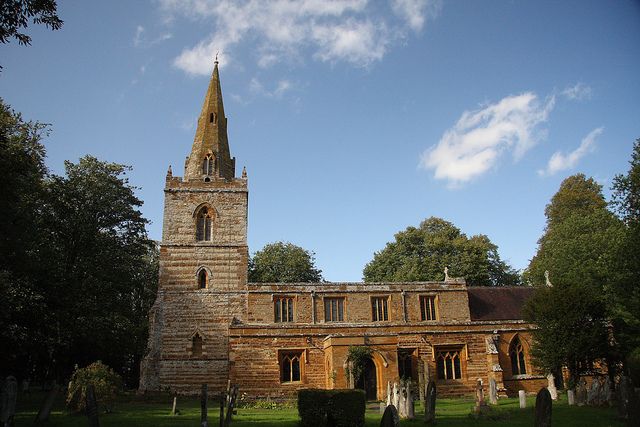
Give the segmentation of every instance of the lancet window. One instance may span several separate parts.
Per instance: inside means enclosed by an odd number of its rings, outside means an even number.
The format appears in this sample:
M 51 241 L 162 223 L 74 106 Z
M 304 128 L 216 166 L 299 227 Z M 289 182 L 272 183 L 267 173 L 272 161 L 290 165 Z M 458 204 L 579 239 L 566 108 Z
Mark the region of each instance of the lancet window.
M 509 353 L 510 355 L 512 371 L 512 375 L 524 375 L 527 373 L 525 361 L 524 349 L 519 337 L 516 337 L 511 344 Z
M 197 216 L 196 229 L 196 241 L 211 241 L 212 237 L 212 214 L 211 210 L 204 206 L 199 212 Z
M 213 173 L 215 164 L 215 160 L 213 156 L 211 154 L 207 154 L 203 161 L 202 167 L 202 171 L 203 175 L 211 176 Z
M 203 289 L 207 288 L 207 280 L 208 276 L 207 272 L 204 268 L 199 271 L 198 276 L 198 287 L 199 289 Z

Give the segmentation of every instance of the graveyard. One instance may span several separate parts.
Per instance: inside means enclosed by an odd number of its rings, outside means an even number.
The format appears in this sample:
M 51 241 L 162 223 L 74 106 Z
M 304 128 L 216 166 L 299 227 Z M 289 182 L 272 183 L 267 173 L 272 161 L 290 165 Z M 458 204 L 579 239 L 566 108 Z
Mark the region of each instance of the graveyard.
M 180 415 L 171 415 L 172 398 L 169 394 L 143 397 L 127 394 L 119 398 L 111 414 L 100 414 L 100 426 L 143 427 L 148 426 L 161 427 L 196 426 L 200 419 L 200 400 L 196 397 L 178 397 L 177 407 Z M 438 399 L 436 407 L 436 421 L 438 426 L 451 427 L 472 425 L 480 427 L 487 426 L 497 427 L 504 426 L 534 426 L 534 415 L 535 395 L 527 396 L 525 409 L 520 409 L 518 398 L 499 399 L 497 406 L 491 405 L 491 412 L 482 418 L 473 416 L 474 399 Z M 565 394 L 560 394 L 558 401 L 553 401 L 552 425 L 563 426 L 624 426 L 623 422 L 617 420 L 614 407 L 568 406 Z M 257 425 L 263 427 L 274 426 L 289 427 L 297 426 L 299 422 L 297 409 L 291 405 L 277 404 L 273 402 L 261 401 L 249 407 L 239 407 L 231 425 L 238 427 Z M 18 395 L 15 427 L 31 426 L 41 403 L 45 398 L 46 392 L 35 391 L 27 395 Z M 87 418 L 82 414 L 73 416 L 64 410 L 64 398 L 58 397 L 47 425 L 53 427 L 83 427 L 87 425 Z M 368 427 L 379 426 L 382 417 L 377 403 L 368 402 L 364 423 Z M 418 400 L 415 408 L 416 418 L 412 420 L 400 420 L 400 426 L 424 425 L 423 417 L 424 409 Z M 209 405 L 209 426 L 218 426 L 218 403 L 212 400 Z

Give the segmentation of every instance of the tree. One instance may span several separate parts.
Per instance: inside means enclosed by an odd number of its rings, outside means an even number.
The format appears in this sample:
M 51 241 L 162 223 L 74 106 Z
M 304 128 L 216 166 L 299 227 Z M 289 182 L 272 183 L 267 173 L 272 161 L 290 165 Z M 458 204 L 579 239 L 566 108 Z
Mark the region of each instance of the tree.
M 619 279 L 620 272 L 615 268 L 619 245 L 624 232 L 621 222 L 608 210 L 600 186 L 591 178 L 578 174 L 565 179 L 545 210 L 547 221 L 545 232 L 539 240 L 538 251 L 531 261 L 524 275 L 526 281 L 537 287 L 534 296 L 527 304 L 524 317 L 537 325 L 534 335 L 533 353 L 538 365 L 552 372 L 567 365 L 573 382 L 597 360 L 609 360 L 614 356 L 608 340 L 609 327 L 608 295 L 612 287 Z M 549 272 L 552 288 L 545 286 L 545 271 Z
M 464 277 L 469 285 L 519 285 L 520 281 L 518 273 L 511 267 L 500 259 L 497 246 L 485 235 L 479 235 L 469 238 L 450 222 L 439 218 L 432 217 L 421 222 L 418 228 L 410 227 L 396 234 L 394 242 L 387 243 L 384 249 L 374 254 L 374 258 L 365 267 L 363 273 L 365 282 L 389 282 L 442 280 L 444 268 L 448 267 L 452 275 Z
M 288 242 L 275 242 L 264 246 L 264 248 L 256 252 L 249 262 L 249 282 L 278 283 L 311 282 L 320 282 L 323 280 L 321 270 L 316 267 L 315 262 L 314 253 Z
M 632 354 L 640 354 L 640 258 L 636 255 L 640 253 L 640 139 L 637 139 L 634 144 L 629 170 L 626 175 L 617 175 L 613 181 L 612 192 L 612 206 L 625 225 L 625 233 L 618 257 L 619 265 L 618 269 L 626 274 L 618 282 L 611 293 L 611 299 L 612 317 L 616 338 L 621 347 L 621 357 L 624 361 Z
M 8 43 L 12 37 L 18 40 L 18 43 L 24 45 L 30 45 L 31 41 L 31 37 L 20 31 L 27 28 L 30 19 L 36 24 L 43 24 L 52 30 L 57 30 L 62 27 L 63 22 L 57 15 L 57 5 L 55 0 L 3 0 L 0 6 L 0 42 L 4 44 Z

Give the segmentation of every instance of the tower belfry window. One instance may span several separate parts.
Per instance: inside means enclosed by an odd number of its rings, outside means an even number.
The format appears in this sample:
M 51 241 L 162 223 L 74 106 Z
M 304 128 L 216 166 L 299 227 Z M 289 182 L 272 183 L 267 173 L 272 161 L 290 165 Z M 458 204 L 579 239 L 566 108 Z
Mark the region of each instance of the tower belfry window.
M 212 216 L 210 210 L 205 207 L 201 209 L 197 216 L 196 229 L 196 240 L 201 241 L 211 241 L 212 235 Z
M 214 165 L 215 160 L 210 153 L 203 159 L 202 172 L 205 175 L 213 175 Z
M 210 115 L 209 119 L 210 123 L 213 123 L 214 121 L 214 113 L 210 113 Z

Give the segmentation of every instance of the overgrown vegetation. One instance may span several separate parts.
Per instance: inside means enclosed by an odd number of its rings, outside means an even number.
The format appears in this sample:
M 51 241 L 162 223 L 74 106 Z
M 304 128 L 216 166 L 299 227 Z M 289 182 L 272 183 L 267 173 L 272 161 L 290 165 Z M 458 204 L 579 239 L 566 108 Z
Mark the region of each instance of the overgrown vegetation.
M 347 356 L 347 362 L 351 364 L 347 367 L 346 372 L 347 376 L 352 375 L 354 379 L 354 383 L 358 383 L 358 382 L 362 377 L 364 373 L 367 360 L 371 359 L 372 352 L 372 348 L 365 346 L 349 346 Z
M 96 399 L 98 403 L 105 412 L 111 412 L 114 403 L 118 394 L 122 388 L 122 381 L 119 375 L 99 360 L 84 368 L 76 368 L 72 374 L 68 389 L 66 402 L 67 408 L 73 412 L 81 412 L 85 410 L 87 389 L 89 385 L 94 385 Z

